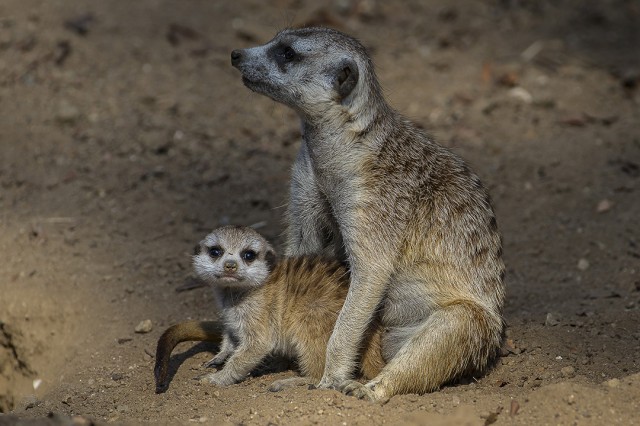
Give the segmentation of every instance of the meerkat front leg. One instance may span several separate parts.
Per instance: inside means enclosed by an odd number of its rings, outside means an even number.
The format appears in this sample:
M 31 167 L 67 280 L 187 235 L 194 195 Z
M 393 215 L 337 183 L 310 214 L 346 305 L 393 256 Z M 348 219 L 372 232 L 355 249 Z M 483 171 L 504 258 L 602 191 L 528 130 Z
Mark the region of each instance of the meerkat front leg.
M 225 331 L 220 347 L 219 352 L 210 360 L 204 364 L 206 368 L 217 367 L 223 364 L 233 353 L 235 349 L 235 346 L 233 342 L 229 333 Z
M 287 241 L 286 256 L 297 256 L 313 254 L 318 254 L 324 252 L 329 255 L 337 255 L 340 244 L 337 229 L 330 219 L 330 207 L 326 199 L 319 189 L 310 161 L 306 145 L 303 141 L 292 171 L 290 198 L 287 214 Z
M 325 370 L 318 387 L 342 390 L 349 383 L 356 366 L 359 349 L 367 329 L 373 318 L 383 298 L 392 273 L 397 244 L 390 237 L 383 243 L 375 231 L 371 231 L 374 227 L 366 227 L 367 221 L 359 222 L 370 230 L 366 237 L 362 237 L 358 229 L 351 229 L 345 237 L 351 271 L 351 280 L 347 296 L 338 318 L 327 347 Z
M 267 345 L 256 344 L 256 341 L 249 344 L 241 344 L 237 349 L 230 357 L 222 369 L 214 373 L 210 373 L 204 376 L 199 380 L 202 382 L 222 386 L 227 386 L 242 381 L 251 371 L 257 367 L 260 363 L 270 352 L 272 348 Z

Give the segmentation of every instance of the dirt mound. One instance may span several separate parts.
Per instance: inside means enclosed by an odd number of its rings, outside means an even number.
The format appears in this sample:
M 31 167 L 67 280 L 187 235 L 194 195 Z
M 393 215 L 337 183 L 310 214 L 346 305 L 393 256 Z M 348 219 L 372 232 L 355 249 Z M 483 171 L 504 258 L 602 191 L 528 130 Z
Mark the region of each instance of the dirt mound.
M 26 356 L 24 347 L 25 343 L 22 333 L 17 329 L 6 323 L 0 321 L 0 413 L 5 413 L 13 409 L 16 402 L 16 398 L 20 396 L 17 392 L 19 388 L 24 388 L 24 382 L 34 377 L 34 372 L 30 366 Z

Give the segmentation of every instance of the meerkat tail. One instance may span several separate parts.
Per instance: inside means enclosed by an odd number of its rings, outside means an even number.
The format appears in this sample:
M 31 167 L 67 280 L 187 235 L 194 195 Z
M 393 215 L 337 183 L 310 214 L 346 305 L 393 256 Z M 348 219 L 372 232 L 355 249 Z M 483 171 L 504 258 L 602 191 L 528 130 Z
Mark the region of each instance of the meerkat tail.
M 169 361 L 172 352 L 176 345 L 185 341 L 208 341 L 217 342 L 221 341 L 223 332 L 223 325 L 215 321 L 186 321 L 169 327 L 161 336 L 158 341 L 156 352 L 156 359 L 154 371 L 156 386 L 156 393 L 161 393 L 165 391 L 168 385 L 167 381 Z

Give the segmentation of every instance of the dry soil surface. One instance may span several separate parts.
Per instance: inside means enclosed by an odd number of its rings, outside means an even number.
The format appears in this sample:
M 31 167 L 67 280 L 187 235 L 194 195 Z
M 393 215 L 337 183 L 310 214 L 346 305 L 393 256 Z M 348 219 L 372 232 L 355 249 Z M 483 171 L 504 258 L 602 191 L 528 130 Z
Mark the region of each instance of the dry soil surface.
M 64 423 L 74 415 L 76 423 L 269 424 L 640 424 L 640 88 L 640 4 L 635 0 L 571 1 L 410 1 L 340 0 L 321 5 L 304 0 L 244 1 L 197 1 L 3 0 L 0 4 L 0 408 L 0 423 Z M 182 344 L 174 354 L 169 391 L 155 395 L 152 374 L 155 341 L 167 325 L 190 318 L 215 318 L 209 289 L 176 290 L 194 282 L 190 266 L 191 247 L 211 229 L 222 224 L 254 224 L 280 248 L 290 169 L 301 139 L 296 114 L 245 88 L 229 60 L 230 50 L 266 42 L 280 27 L 325 24 L 357 36 L 370 49 L 390 103 L 470 163 L 490 189 L 504 238 L 508 291 L 505 313 L 508 329 L 503 355 L 489 373 L 426 395 L 399 395 L 383 405 L 367 403 L 335 392 L 300 388 L 268 393 L 268 383 L 296 373 L 273 362 L 241 384 L 219 389 L 193 382 L 216 347 L 205 344 Z M 153 323 L 150 333 L 135 333 L 136 325 L 147 319 Z

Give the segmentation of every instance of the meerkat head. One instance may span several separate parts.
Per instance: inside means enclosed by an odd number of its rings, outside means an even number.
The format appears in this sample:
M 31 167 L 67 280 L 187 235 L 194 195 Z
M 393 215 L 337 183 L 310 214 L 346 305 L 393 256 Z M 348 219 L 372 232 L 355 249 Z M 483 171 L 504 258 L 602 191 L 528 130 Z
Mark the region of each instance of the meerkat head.
M 215 230 L 209 234 L 196 246 L 193 258 L 193 264 L 196 274 L 202 279 L 213 284 L 225 287 L 246 288 L 260 286 L 274 268 L 276 258 L 275 251 L 262 235 L 250 228 L 238 226 L 226 226 Z
M 289 106 L 308 117 L 321 116 L 337 107 L 341 110 L 349 107 L 362 90 L 371 90 L 372 85 L 377 89 L 377 83 L 371 62 L 364 47 L 354 38 L 334 30 L 326 28 L 304 28 L 300 29 L 287 29 L 280 32 L 269 42 L 261 46 L 239 50 L 234 50 L 231 54 L 232 65 L 241 71 L 244 84 L 253 91 L 266 95 L 276 101 Z

